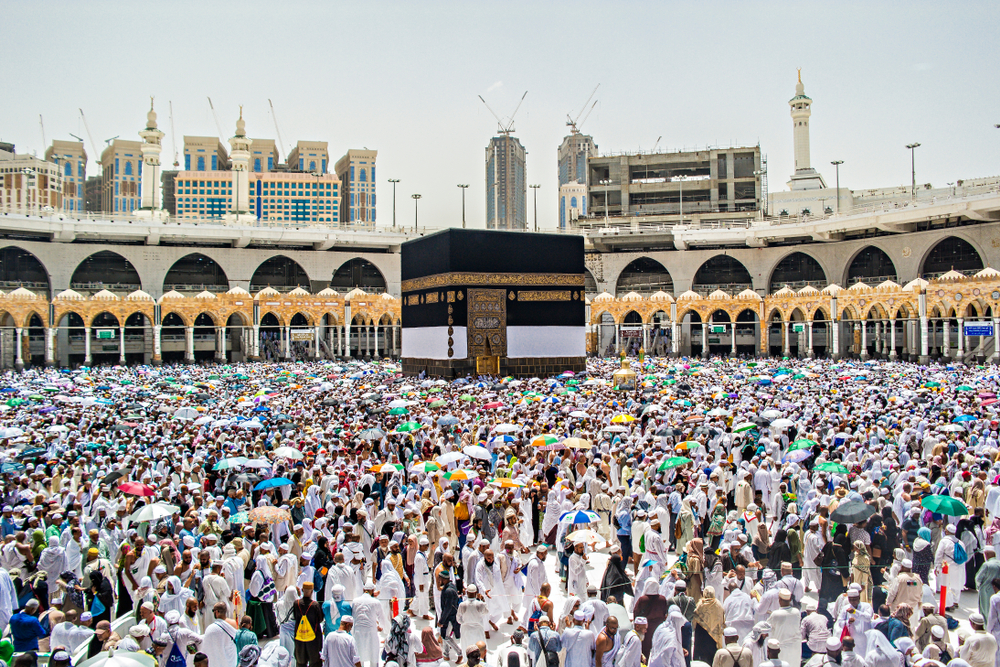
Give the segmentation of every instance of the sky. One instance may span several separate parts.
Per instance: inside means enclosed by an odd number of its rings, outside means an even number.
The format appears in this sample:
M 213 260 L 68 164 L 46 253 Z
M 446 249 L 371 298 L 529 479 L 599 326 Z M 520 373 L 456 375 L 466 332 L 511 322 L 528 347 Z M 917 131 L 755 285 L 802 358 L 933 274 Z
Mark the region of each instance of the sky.
M 792 170 L 792 128 L 787 101 L 794 95 L 797 67 L 812 101 L 811 162 L 833 186 L 832 160 L 842 160 L 841 185 L 855 189 L 895 186 L 910 182 L 910 155 L 905 145 L 916 141 L 916 181 L 936 185 L 1000 172 L 1000 92 L 997 2 L 769 2 L 632 2 L 628 1 L 390 2 L 202 1 L 136 2 L 0 0 L 2 24 L 0 83 L 0 140 L 15 142 L 18 152 L 45 152 L 38 115 L 44 118 L 45 141 L 87 136 L 78 109 L 82 107 L 97 146 L 112 137 L 137 140 L 152 94 L 164 136 L 163 164 L 183 149 L 183 135 L 218 135 L 207 98 L 211 96 L 226 139 L 232 135 L 241 104 L 249 136 L 278 139 L 268 100 L 273 101 L 285 153 L 298 139 L 328 141 L 333 162 L 349 148 L 378 149 L 378 225 L 392 223 L 392 177 L 400 180 L 396 191 L 398 224 L 412 224 L 416 192 L 421 225 L 440 227 L 461 225 L 461 183 L 467 183 L 467 226 L 485 227 L 485 148 L 498 125 L 478 96 L 504 117 L 528 94 L 514 120 L 515 134 L 527 148 L 527 181 L 538 185 L 538 219 L 541 229 L 557 226 L 557 149 L 566 133 L 566 114 L 576 115 L 596 85 L 598 103 L 581 129 L 594 137 L 601 153 L 648 150 L 656 144 L 667 150 L 759 144 L 768 161 L 769 190 L 783 190 Z M 174 137 L 167 104 L 173 104 Z

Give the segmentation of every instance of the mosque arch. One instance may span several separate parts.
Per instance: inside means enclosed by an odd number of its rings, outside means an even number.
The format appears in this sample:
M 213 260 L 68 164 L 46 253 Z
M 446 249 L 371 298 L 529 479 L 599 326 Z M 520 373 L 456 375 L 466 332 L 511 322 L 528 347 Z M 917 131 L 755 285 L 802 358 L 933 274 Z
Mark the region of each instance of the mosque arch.
M 141 289 L 141 280 L 137 269 L 128 259 L 117 253 L 105 250 L 91 254 L 79 263 L 74 271 L 70 283 L 70 288 L 76 290 L 89 290 L 110 289 L 116 291 L 125 291 L 129 292 Z
M 0 248 L 0 288 L 7 289 L 21 287 L 31 290 L 45 290 L 47 295 L 51 288 L 51 282 L 48 270 L 36 255 L 17 246 L 12 245 Z
M 620 273 L 616 285 L 616 296 L 622 296 L 630 292 L 650 294 L 660 291 L 673 293 L 673 280 L 668 270 L 659 262 L 648 257 L 639 257 L 628 264 Z M 596 282 L 594 288 L 596 292 Z
M 978 250 L 968 241 L 957 236 L 949 236 L 936 243 L 929 251 L 921 263 L 920 273 L 925 279 L 938 276 L 948 271 L 953 270 L 969 275 L 984 268 L 982 256 Z
M 259 265 L 253 274 L 250 281 L 250 292 L 255 293 L 269 286 L 279 290 L 290 290 L 300 286 L 306 290 L 310 290 L 310 278 L 304 269 L 299 263 L 284 255 L 275 255 L 266 260 Z
M 591 295 L 592 294 L 596 294 L 598 290 L 596 281 L 591 271 L 585 268 L 584 276 L 585 288 L 585 294 Z
M 180 291 L 191 290 L 227 291 L 229 287 L 229 280 L 224 270 L 215 260 L 201 253 L 191 253 L 175 261 L 165 275 L 163 282 L 163 292 L 172 290 Z
M 623 315 L 621 319 L 621 323 L 630 325 L 641 324 L 643 320 L 641 316 L 638 312 L 634 310 L 630 310 Z
M 354 257 L 341 264 L 334 272 L 329 286 L 335 290 L 345 292 L 358 288 L 370 293 L 381 293 L 386 291 L 387 284 L 384 275 L 381 270 L 368 260 L 360 257 Z
M 887 253 L 878 247 L 869 245 L 862 248 L 855 253 L 848 265 L 845 282 L 846 286 L 861 282 L 873 287 L 887 280 L 898 282 L 898 275 L 895 265 Z
M 720 254 L 710 258 L 703 263 L 696 272 L 693 282 L 693 291 L 703 294 L 708 294 L 718 289 L 734 294 L 752 287 L 752 278 L 750 273 L 740 261 L 728 254 Z
M 311 317 L 307 314 L 300 312 L 296 312 L 292 317 L 290 321 L 290 326 L 295 327 L 299 327 L 310 326 L 312 321 Z
M 777 263 L 771 273 L 769 281 L 769 293 L 773 294 L 786 285 L 795 290 L 810 285 L 821 290 L 829 284 L 826 274 L 819 262 L 812 256 L 804 252 L 796 251 L 787 255 Z

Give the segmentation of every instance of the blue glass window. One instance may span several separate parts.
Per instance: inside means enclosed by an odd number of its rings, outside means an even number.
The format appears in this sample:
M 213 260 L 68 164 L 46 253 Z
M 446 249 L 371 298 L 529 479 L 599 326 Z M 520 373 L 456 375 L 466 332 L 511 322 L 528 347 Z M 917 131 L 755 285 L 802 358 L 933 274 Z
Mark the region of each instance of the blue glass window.
M 211 157 L 211 168 L 213 171 L 217 170 L 218 158 L 219 157 L 215 154 L 214 153 Z
M 360 168 L 360 182 L 365 182 L 367 181 L 366 174 L 366 170 L 362 168 L 361 170 Z
M 205 160 L 204 156 L 198 156 L 197 167 L 197 171 L 201 172 L 205 171 Z
M 573 196 L 572 198 L 571 196 L 571 202 L 570 204 L 571 208 L 576 208 L 578 204 L 578 202 L 577 197 Z
M 268 170 L 268 171 L 272 171 L 273 169 L 273 163 L 274 159 L 273 156 L 269 156 L 267 160 Z
M 71 176 L 72 174 L 72 165 L 70 162 L 66 162 L 65 165 L 65 176 Z
M 310 164 L 309 171 L 314 172 L 315 172 L 316 168 L 316 164 L 315 161 L 310 161 Z
M 326 159 L 324 159 L 321 161 L 321 165 L 322 173 L 326 173 Z
M 352 183 L 355 179 L 355 167 L 352 165 L 350 168 L 350 180 Z
M 116 175 L 119 174 L 119 159 L 117 158 L 115 158 L 115 173 Z
M 186 171 L 190 171 L 191 167 L 191 158 L 190 154 L 186 154 L 185 157 L 185 169 Z
M 131 161 L 126 161 L 125 163 L 125 167 L 124 172 L 126 176 L 130 176 L 133 174 L 132 163 Z
M 255 158 L 254 165 L 254 171 L 259 173 L 260 171 L 261 173 L 261 162 L 260 158 Z

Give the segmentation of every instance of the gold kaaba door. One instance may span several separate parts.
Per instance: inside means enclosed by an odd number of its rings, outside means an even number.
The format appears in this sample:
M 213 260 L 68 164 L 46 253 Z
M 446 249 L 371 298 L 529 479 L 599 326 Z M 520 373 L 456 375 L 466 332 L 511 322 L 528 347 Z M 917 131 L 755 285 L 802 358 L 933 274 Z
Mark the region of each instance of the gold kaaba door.
M 468 357 L 477 359 L 477 368 L 481 357 L 491 357 L 497 360 L 493 363 L 498 364 L 499 357 L 507 357 L 506 306 L 507 294 L 505 289 L 469 289 L 467 302 L 468 314 Z
M 476 358 L 476 369 L 477 375 L 499 375 L 499 356 L 480 356 Z

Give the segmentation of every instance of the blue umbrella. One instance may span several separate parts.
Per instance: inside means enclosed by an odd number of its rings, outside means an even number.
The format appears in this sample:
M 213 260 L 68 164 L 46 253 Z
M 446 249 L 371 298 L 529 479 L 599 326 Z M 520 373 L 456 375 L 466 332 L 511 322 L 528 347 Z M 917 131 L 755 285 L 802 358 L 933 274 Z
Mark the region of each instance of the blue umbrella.
M 290 480 L 283 477 L 276 477 L 260 481 L 254 488 L 255 491 L 263 490 L 282 486 L 291 485 L 294 483 Z
M 26 470 L 26 466 L 22 463 L 12 462 L 8 461 L 0 464 L 0 473 L 6 474 L 11 473 L 21 473 Z
M 259 413 L 265 412 L 269 412 L 270 408 L 266 406 L 258 406 L 252 410 L 252 412 Z
M 518 441 L 515 437 L 508 435 L 499 435 L 494 437 L 490 439 L 491 444 L 504 443 L 508 443 Z
M 960 415 L 953 420 L 954 423 L 968 422 L 972 421 L 976 421 L 976 417 L 969 415 Z
M 599 517 L 596 513 L 589 511 L 573 510 L 560 516 L 558 523 L 575 525 L 582 524 L 596 523 L 600 521 Z
M 458 424 L 459 420 L 455 417 L 451 415 L 446 415 L 440 418 L 439 418 L 437 422 L 439 426 L 452 426 Z
M 782 459 L 782 463 L 793 462 L 800 462 L 812 456 L 812 451 L 809 449 L 798 449 L 787 453 Z

